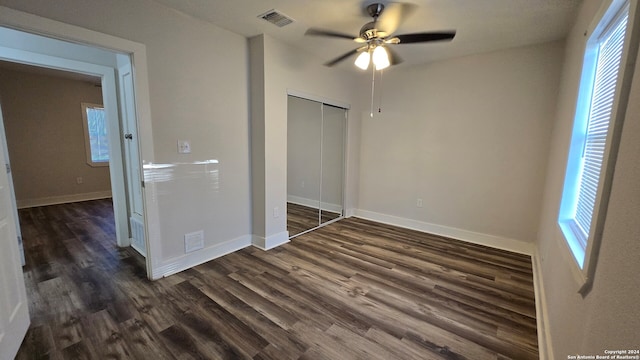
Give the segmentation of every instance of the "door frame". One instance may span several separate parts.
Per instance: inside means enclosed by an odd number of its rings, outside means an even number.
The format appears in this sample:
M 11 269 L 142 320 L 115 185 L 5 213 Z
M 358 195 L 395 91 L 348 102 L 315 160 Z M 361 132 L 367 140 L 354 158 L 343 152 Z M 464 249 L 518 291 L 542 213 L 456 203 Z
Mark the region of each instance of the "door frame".
M 147 159 L 148 163 L 153 163 L 153 150 L 147 70 L 146 51 L 145 45 L 78 27 L 70 25 L 0 6 L 0 26 L 32 34 L 41 35 L 49 38 L 66 41 L 96 48 L 106 49 L 116 53 L 128 55 L 134 70 L 134 96 L 137 118 L 139 151 L 140 159 Z M 117 69 L 110 67 L 4 47 L 2 47 L 4 55 L 0 57 L 8 61 L 21 62 L 26 64 L 94 75 L 101 77 L 103 88 L 103 100 L 109 121 L 110 141 L 110 156 L 120 159 L 120 164 L 110 171 L 111 175 L 116 231 L 120 240 L 118 246 L 129 246 L 129 234 L 125 177 L 124 173 L 120 124 L 118 116 L 119 108 L 115 76 Z M 145 214 L 144 215 L 145 239 L 147 254 L 146 258 L 147 278 L 152 279 L 155 249 L 159 248 L 159 226 L 149 226 L 149 223 L 157 224 L 159 220 L 158 205 L 154 196 L 143 196 Z
M 118 103 L 114 70 L 109 67 L 35 53 L 22 50 L 1 47 L 0 59 L 34 66 L 74 72 L 88 75 L 97 76 L 101 78 L 103 104 L 108 125 L 109 147 L 110 164 L 109 168 L 111 184 L 116 234 L 118 246 L 125 247 L 130 245 L 126 201 L 126 189 L 124 185 L 124 178 L 122 148 L 120 144 L 120 129 L 118 111 Z

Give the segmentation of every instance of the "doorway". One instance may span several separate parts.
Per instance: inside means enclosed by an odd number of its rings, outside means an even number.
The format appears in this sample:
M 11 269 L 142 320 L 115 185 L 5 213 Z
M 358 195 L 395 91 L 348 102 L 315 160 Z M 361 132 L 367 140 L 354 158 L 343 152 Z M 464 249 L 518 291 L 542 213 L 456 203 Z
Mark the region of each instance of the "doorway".
M 101 79 L 105 114 L 109 124 L 109 137 L 114 136 L 114 141 L 109 141 L 109 153 L 111 160 L 120 162 L 118 166 L 110 166 L 110 177 L 113 196 L 114 228 L 119 246 L 129 246 L 131 230 L 128 217 L 131 194 L 140 193 L 142 205 L 147 205 L 142 188 L 142 180 L 136 183 L 141 188 L 137 192 L 127 188 L 126 180 L 134 177 L 125 177 L 126 172 L 123 162 L 131 163 L 124 158 L 123 141 L 119 136 L 130 135 L 125 138 L 135 145 L 130 147 L 136 153 L 126 159 L 137 158 L 139 180 L 142 178 L 140 157 L 143 152 L 150 163 L 154 160 L 153 151 L 147 71 L 146 47 L 142 44 L 24 13 L 0 6 L 0 56 L 1 60 L 97 76 Z M 3 174 L 0 178 L 0 188 L 3 192 L 0 214 L 4 225 L 0 240 L 3 249 L 0 264 L 4 265 L 0 274 L 0 292 L 13 295 L 0 305 L 0 358 L 12 358 L 15 354 L 30 324 L 24 279 L 20 265 L 20 255 L 18 238 L 15 230 L 16 224 L 12 211 L 16 210 L 15 201 L 12 206 L 8 192 L 8 178 Z M 159 217 L 156 201 L 150 196 L 149 206 L 143 206 L 145 210 L 139 231 L 146 246 L 145 273 L 150 280 L 160 277 L 154 274 L 153 248 L 149 244 L 151 238 L 159 245 L 160 235 L 158 228 L 146 226 L 149 222 L 156 223 Z M 145 130 L 139 132 L 122 134 L 118 115 L 120 111 L 128 115 L 121 119 Z M 118 93 L 123 93 L 122 87 L 118 88 L 116 79 L 119 74 L 130 79 L 124 83 L 129 97 L 122 95 L 118 100 Z M 37 37 L 39 41 L 27 42 L 25 37 Z M 0 159 L 4 159 L 4 148 L 0 145 Z M 138 142 L 138 136 L 145 138 L 143 142 Z M 60 287 L 53 286 L 54 291 Z M 133 112 L 135 116 L 127 116 Z M 48 34 L 41 36 L 34 34 Z
M 146 257 L 148 248 L 145 233 L 146 228 L 143 209 L 144 202 L 142 188 L 140 160 L 137 131 L 127 131 L 137 128 L 134 81 L 130 55 L 114 52 L 19 31 L 0 27 L 2 38 L 0 42 L 0 60 L 50 69 L 60 70 L 97 78 L 101 87 L 109 141 L 109 175 L 111 187 L 117 244 L 121 247 L 130 246 L 133 238 L 137 244 L 136 250 Z M 151 278 L 148 258 L 146 262 L 147 273 Z M 60 57 L 60 51 L 65 51 L 66 57 Z M 81 60 L 71 60 L 67 58 L 77 58 Z M 122 133 L 124 128 L 128 133 Z
M 2 106 L 0 118 L 0 133 L 3 144 L 11 197 L 14 204 L 14 219 L 19 220 L 17 209 L 29 208 L 71 202 L 111 198 L 108 145 L 100 82 L 100 78 L 4 61 L 0 61 L 0 102 Z M 21 251 L 22 264 L 25 264 L 20 223 L 16 228 Z M 87 104 L 92 104 L 92 109 L 87 108 Z

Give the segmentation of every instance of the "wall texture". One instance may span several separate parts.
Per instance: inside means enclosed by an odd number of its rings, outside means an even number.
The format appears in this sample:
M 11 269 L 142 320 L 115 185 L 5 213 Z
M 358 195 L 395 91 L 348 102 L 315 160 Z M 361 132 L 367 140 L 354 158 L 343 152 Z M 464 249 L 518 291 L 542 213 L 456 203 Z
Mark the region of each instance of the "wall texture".
M 591 355 L 603 354 L 604 350 L 626 350 L 638 348 L 638 330 L 640 326 L 640 304 L 637 300 L 640 295 L 638 276 L 640 269 L 638 258 L 640 251 L 640 187 L 637 182 L 640 176 L 640 68 L 636 60 L 634 77 L 618 154 L 597 267 L 592 289 L 584 298 L 577 292 L 579 284 L 572 273 L 573 260 L 557 223 L 557 219 L 571 134 L 585 42 L 584 34 L 601 6 L 606 5 L 609 1 L 587 0 L 583 4 L 575 25 L 567 40 L 566 59 L 563 71 L 556 123 L 553 132 L 538 243 L 548 322 L 553 355 L 555 359 L 566 359 L 568 355 L 584 354 Z
M 18 207 L 44 205 L 61 201 L 76 200 L 108 195 L 110 190 L 109 167 L 93 167 L 87 164 L 81 104 L 83 102 L 102 104 L 102 89 L 89 82 L 11 70 L 0 68 L 0 100 L 2 107 Z M 82 177 L 82 184 L 77 184 L 76 177 Z
M 381 102 L 381 112 L 370 118 L 368 112 L 362 119 L 362 127 L 359 208 L 364 216 L 411 224 L 428 231 L 441 231 L 445 235 L 462 234 L 462 238 L 492 238 L 531 242 L 536 239 L 550 135 L 553 124 L 563 53 L 563 43 L 554 42 L 540 45 L 506 50 L 454 59 L 415 67 L 390 69 L 376 85 L 376 91 L 383 93 L 380 101 L 376 95 L 375 109 Z M 422 199 L 423 207 L 417 207 L 417 199 Z

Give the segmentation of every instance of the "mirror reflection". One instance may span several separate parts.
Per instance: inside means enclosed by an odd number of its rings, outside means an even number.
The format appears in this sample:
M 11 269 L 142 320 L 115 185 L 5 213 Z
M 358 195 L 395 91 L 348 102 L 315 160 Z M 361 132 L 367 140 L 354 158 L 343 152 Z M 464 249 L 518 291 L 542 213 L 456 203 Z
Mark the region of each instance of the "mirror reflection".
M 288 100 L 287 160 L 287 226 L 290 238 L 343 216 L 344 152 L 346 117 L 346 109 L 341 108 L 289 95 Z
M 345 109 L 335 107 L 324 104 L 323 105 L 321 149 L 321 164 L 320 219 L 321 223 L 333 220 L 341 216 L 343 212 L 343 199 L 344 145 Z

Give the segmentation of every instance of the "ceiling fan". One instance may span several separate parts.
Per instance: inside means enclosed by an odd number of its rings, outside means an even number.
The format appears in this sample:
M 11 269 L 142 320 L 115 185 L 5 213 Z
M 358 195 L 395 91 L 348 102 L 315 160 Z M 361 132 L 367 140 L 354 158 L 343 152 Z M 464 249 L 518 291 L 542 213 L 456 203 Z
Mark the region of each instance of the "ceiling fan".
M 391 3 L 386 6 L 381 3 L 374 3 L 366 6 L 365 11 L 374 19 L 362 27 L 358 37 L 330 30 L 311 28 L 306 31 L 305 35 L 322 36 L 352 40 L 363 45 L 340 56 L 326 63 L 325 66 L 333 66 L 355 54 L 360 53 L 354 64 L 365 71 L 372 59 L 376 70 L 380 70 L 403 61 L 389 46 L 394 45 L 452 40 L 455 36 L 456 31 L 428 32 L 393 35 L 400 24 L 407 16 L 415 10 L 416 5 L 405 3 Z

